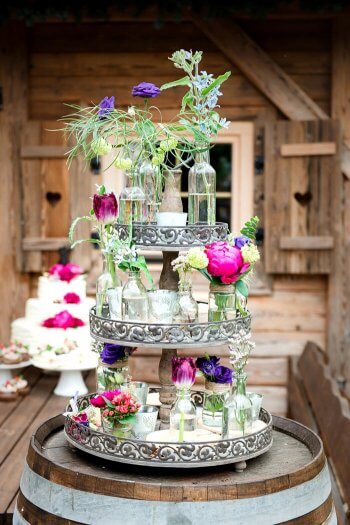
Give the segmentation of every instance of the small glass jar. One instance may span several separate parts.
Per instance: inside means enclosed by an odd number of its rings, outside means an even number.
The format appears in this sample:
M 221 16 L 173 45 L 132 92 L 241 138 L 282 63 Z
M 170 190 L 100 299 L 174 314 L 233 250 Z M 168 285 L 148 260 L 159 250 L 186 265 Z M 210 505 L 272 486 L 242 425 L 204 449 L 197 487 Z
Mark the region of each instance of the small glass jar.
M 128 271 L 128 280 L 124 285 L 122 291 L 122 319 L 126 321 L 147 322 L 148 320 L 148 313 L 149 309 L 147 292 L 145 287 L 141 281 L 140 271 Z
M 118 438 L 125 439 L 131 437 L 132 427 L 132 423 L 125 423 L 117 420 L 111 421 L 106 418 L 101 414 L 102 426 L 105 433 L 110 434 Z
M 109 313 L 110 319 L 114 320 L 118 320 L 122 319 L 122 286 L 118 286 L 115 288 L 107 290 L 107 296 L 109 309 Z
M 99 359 L 97 369 L 97 391 L 102 392 L 108 390 L 115 390 L 120 388 L 122 384 L 128 384 L 131 379 L 129 372 L 128 359 L 121 360 L 114 363 L 112 365 L 104 363 L 101 359 Z
M 181 323 L 191 323 L 198 322 L 198 305 L 192 294 L 192 285 L 189 273 L 187 272 L 181 272 L 180 275 L 179 287 L 178 296 L 178 306 L 179 304 L 178 312 L 176 316 L 176 322 Z
M 146 218 L 146 199 L 145 194 L 141 187 L 140 188 L 138 173 L 135 171 L 128 175 L 129 181 L 129 186 L 125 187 L 120 194 L 119 199 L 119 211 L 118 222 L 121 224 L 130 224 L 133 222 L 144 222 Z
M 223 438 L 225 439 L 233 436 L 246 435 L 252 433 L 253 417 L 253 410 L 252 403 L 246 393 L 246 381 L 247 377 L 245 373 L 242 372 L 235 375 L 235 387 L 233 393 L 226 398 L 223 410 Z
M 189 171 L 188 178 L 188 220 L 189 224 L 201 223 L 211 225 L 215 225 L 216 221 L 216 173 L 214 169 L 210 164 L 208 145 L 204 144 L 200 144 L 197 151 L 194 164 Z
M 107 317 L 109 313 L 108 298 L 107 292 L 112 289 L 116 289 L 121 283 L 116 271 L 116 266 L 112 257 L 110 254 L 104 256 L 103 263 L 103 270 L 102 274 L 98 278 L 96 284 L 96 314 L 99 316 Z
M 149 156 L 146 157 L 141 164 L 139 170 L 139 178 L 141 187 L 144 192 L 146 200 L 146 222 L 156 222 L 156 214 L 159 210 L 161 198 L 162 182 L 162 176 L 158 166 L 153 165 Z
M 184 431 L 193 431 L 197 429 L 196 412 L 196 407 L 194 403 L 191 399 L 191 391 L 183 388 L 177 390 L 175 402 L 170 411 L 170 429 L 178 431 L 178 440 L 180 443 L 184 441 Z
M 204 425 L 215 427 L 222 427 L 222 417 L 224 404 L 226 398 L 230 393 L 232 386 L 231 384 L 224 384 L 216 383 L 209 381 L 205 381 L 205 387 L 203 403 L 202 419 Z
M 226 285 L 216 285 L 212 283 L 210 285 L 208 302 L 209 306 L 208 313 L 208 321 L 221 321 L 232 320 L 241 315 L 246 315 L 246 299 L 242 296 L 238 297 L 234 284 Z

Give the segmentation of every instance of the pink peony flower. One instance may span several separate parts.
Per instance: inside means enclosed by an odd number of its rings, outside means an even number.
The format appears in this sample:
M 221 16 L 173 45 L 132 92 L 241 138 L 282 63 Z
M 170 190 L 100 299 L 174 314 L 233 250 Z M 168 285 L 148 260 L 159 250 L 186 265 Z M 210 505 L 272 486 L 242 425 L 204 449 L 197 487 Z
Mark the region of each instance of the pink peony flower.
M 62 281 L 69 282 L 76 277 L 82 274 L 83 272 L 82 268 L 78 265 L 71 263 L 65 265 L 61 264 L 56 264 L 49 268 L 49 274 Z
M 61 264 L 55 264 L 49 268 L 49 274 L 55 276 L 59 277 L 59 273 L 63 267 L 63 265 Z
M 80 327 L 86 325 L 81 319 L 73 317 L 66 309 L 52 317 L 47 319 L 42 322 L 42 326 L 49 328 L 60 328 L 64 329 Z
M 98 395 L 91 398 L 90 399 L 90 404 L 98 408 L 105 408 L 106 406 L 106 400 L 110 401 L 111 403 L 115 396 L 116 396 L 120 394 L 120 390 L 114 390 L 110 391 L 105 391 Z
M 75 293 L 71 292 L 66 294 L 65 295 L 63 299 L 64 303 L 69 304 L 77 304 L 81 303 L 81 300 L 79 296 Z
M 244 262 L 240 249 L 234 246 L 231 246 L 226 242 L 219 241 L 205 247 L 205 252 L 208 258 L 209 262 L 207 269 L 208 272 L 211 276 L 220 278 L 221 282 L 224 284 L 230 284 L 236 282 L 250 267 L 249 263 Z
M 194 384 L 196 375 L 196 367 L 194 362 L 191 357 L 174 357 L 172 360 L 172 380 L 177 388 L 184 388 L 189 389 Z

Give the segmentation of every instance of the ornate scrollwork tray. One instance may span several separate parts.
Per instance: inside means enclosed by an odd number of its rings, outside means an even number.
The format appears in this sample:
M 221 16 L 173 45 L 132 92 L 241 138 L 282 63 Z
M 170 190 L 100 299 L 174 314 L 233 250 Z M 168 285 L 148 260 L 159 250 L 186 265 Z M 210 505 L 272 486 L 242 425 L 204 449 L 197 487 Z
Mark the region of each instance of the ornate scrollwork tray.
M 197 246 L 202 246 L 217 241 L 226 241 L 228 230 L 228 224 L 219 222 L 212 226 L 205 224 L 198 224 L 182 226 L 169 226 L 163 227 L 153 223 L 146 224 L 134 222 L 132 228 L 132 237 L 137 247 L 151 249 L 161 249 L 167 251 L 177 251 Z M 114 227 L 116 233 L 120 240 L 125 240 L 129 238 L 130 228 L 132 226 L 122 224 L 115 224 Z
M 142 347 L 153 346 L 163 348 L 175 348 L 208 347 L 221 345 L 226 343 L 234 335 L 242 331 L 249 333 L 251 322 L 251 317 L 249 313 L 244 317 L 239 317 L 233 320 L 213 322 L 179 323 L 170 324 L 131 322 L 120 320 L 114 320 L 96 315 L 96 309 L 92 308 L 90 312 L 90 328 L 91 336 L 96 340 L 103 342 L 112 343 L 116 342 L 128 346 L 135 346 Z
M 186 442 L 182 443 L 145 441 L 132 438 L 121 439 L 97 430 L 93 430 L 73 420 L 69 414 L 72 408 L 68 404 L 64 431 L 68 442 L 75 447 L 89 454 L 111 461 L 153 467 L 180 468 L 201 468 L 243 462 L 265 453 L 272 445 L 272 416 L 265 409 L 261 409 L 260 418 L 267 426 L 254 433 L 237 438 L 197 442 Z M 82 410 L 89 405 L 90 394 L 78 398 L 78 406 Z M 194 391 L 191 396 L 198 406 L 203 403 L 203 396 L 201 392 Z

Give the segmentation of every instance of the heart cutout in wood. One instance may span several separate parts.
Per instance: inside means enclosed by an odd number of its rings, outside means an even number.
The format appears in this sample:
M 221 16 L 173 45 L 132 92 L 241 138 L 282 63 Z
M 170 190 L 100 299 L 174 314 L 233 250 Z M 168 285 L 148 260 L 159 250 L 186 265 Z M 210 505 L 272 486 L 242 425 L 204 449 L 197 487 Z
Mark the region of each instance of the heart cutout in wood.
M 312 193 L 310 191 L 306 191 L 305 193 L 296 192 L 294 195 L 294 197 L 299 204 L 303 206 L 307 206 L 311 201 L 313 197 Z
M 46 198 L 49 203 L 52 207 L 55 207 L 61 199 L 62 197 L 61 193 L 57 192 L 50 192 L 50 191 L 46 193 Z

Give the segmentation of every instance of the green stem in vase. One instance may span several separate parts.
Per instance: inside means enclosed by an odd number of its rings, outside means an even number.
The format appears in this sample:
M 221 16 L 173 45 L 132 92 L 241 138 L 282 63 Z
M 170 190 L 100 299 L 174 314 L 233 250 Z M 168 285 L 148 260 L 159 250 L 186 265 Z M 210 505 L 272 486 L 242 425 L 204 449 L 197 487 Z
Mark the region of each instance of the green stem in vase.
M 185 420 L 185 415 L 183 411 L 181 409 L 180 411 L 179 432 L 179 441 L 181 444 L 184 440 L 184 436 Z M 184 400 L 184 389 L 181 389 L 181 400 Z

